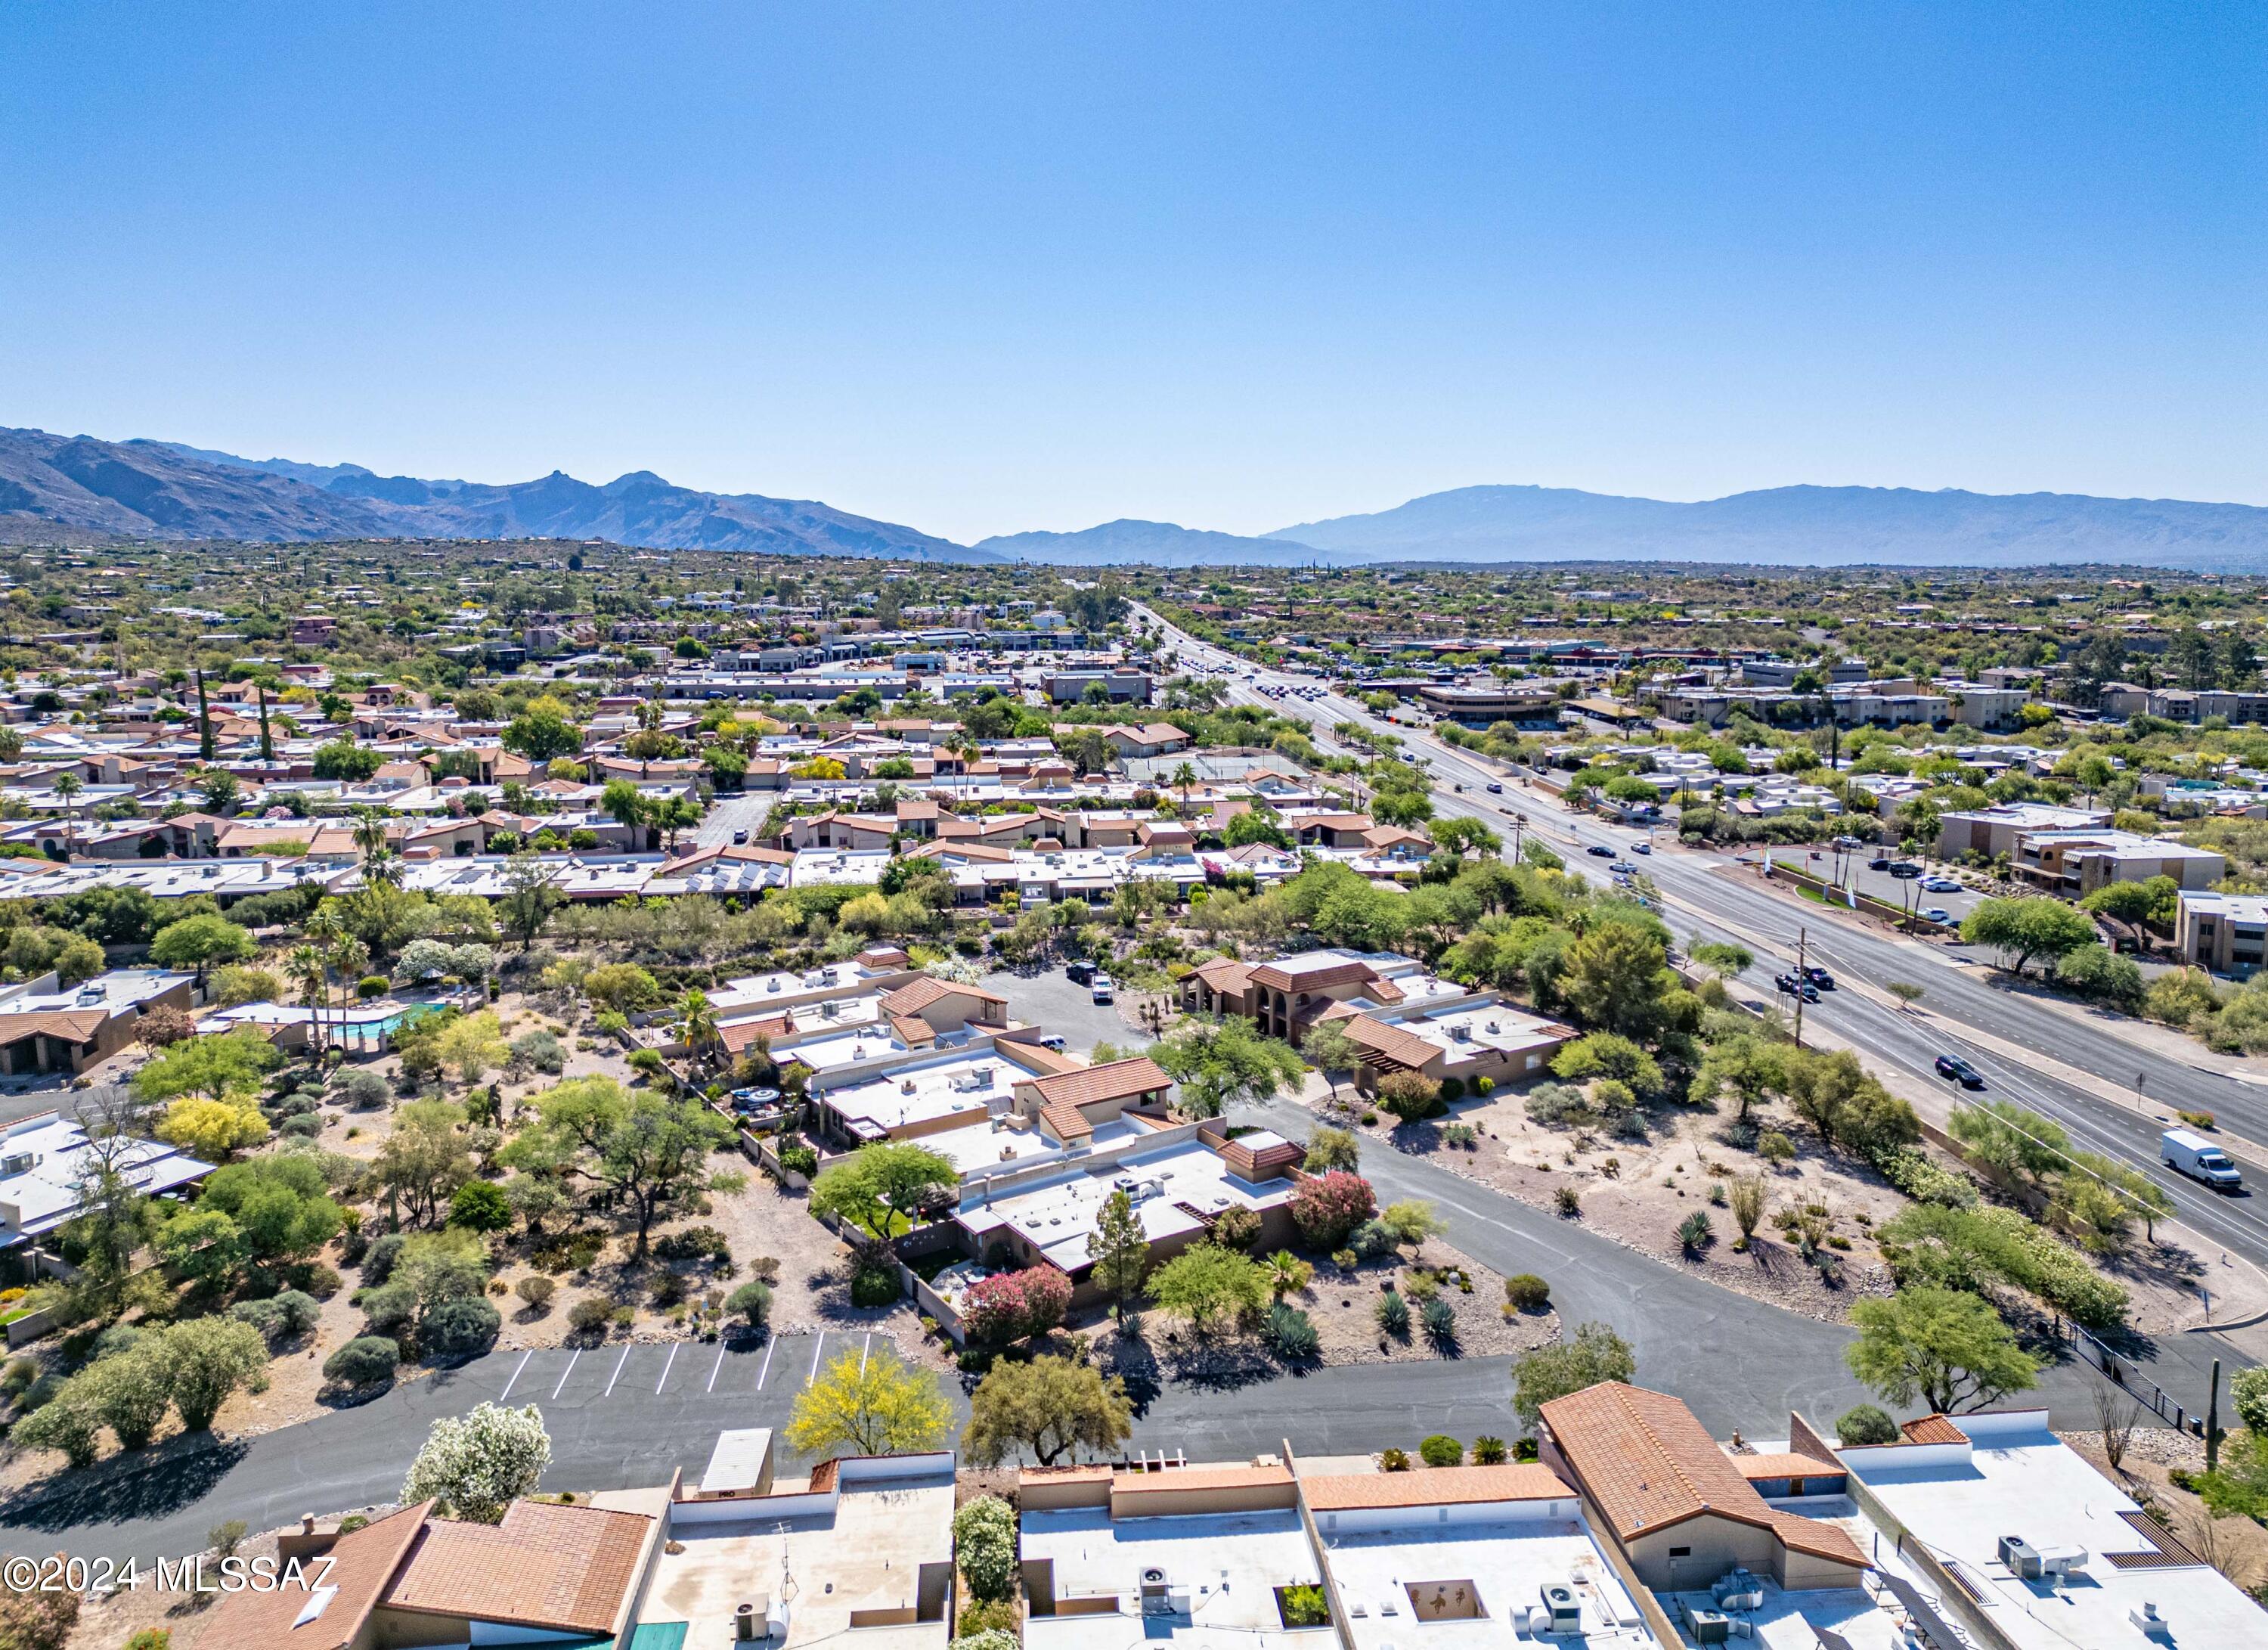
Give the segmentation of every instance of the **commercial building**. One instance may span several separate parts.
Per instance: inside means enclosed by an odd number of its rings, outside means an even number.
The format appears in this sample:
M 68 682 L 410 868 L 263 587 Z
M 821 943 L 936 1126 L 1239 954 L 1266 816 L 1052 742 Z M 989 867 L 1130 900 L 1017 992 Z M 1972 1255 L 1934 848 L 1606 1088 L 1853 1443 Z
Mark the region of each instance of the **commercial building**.
M 2226 856 L 2175 841 L 2106 829 L 2021 832 L 2012 867 L 2018 874 L 2049 891 L 2076 899 L 2113 882 L 2140 882 L 2160 876 L 2170 877 L 2183 890 L 2202 890 L 2222 880 L 2226 873 Z
M 1998 805 L 1981 809 L 1944 813 L 1935 854 L 1940 859 L 1956 860 L 1973 853 L 1989 859 L 2016 857 L 2020 838 L 2026 834 L 2108 828 L 2112 816 L 2109 810 L 2026 802 Z
M 2185 961 L 2216 974 L 2245 976 L 2268 961 L 2268 895 L 2184 892 L 2179 898 L 2175 947 Z

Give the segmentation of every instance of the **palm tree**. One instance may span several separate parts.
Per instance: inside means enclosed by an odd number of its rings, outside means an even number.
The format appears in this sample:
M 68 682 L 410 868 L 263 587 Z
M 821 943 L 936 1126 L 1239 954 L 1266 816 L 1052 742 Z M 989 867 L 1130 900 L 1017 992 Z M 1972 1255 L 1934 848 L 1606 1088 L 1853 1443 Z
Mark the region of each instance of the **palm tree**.
M 361 870 L 365 884 L 382 882 L 391 884 L 399 879 L 398 858 L 391 848 L 386 828 L 386 816 L 377 808 L 365 807 L 356 809 L 352 836 L 361 857 Z
M 288 976 L 303 989 L 304 999 L 313 1011 L 315 1055 L 319 1062 L 324 1053 L 324 1028 L 323 1013 L 328 999 L 328 964 L 323 952 L 312 945 L 304 944 L 293 948 L 284 959 Z
M 686 994 L 681 1006 L 677 1028 L 680 1039 L 696 1063 L 705 1051 L 721 1045 L 721 1033 L 712 1007 L 705 993 L 698 990 L 689 990 Z
M 1173 776 L 1172 783 L 1180 789 L 1182 799 L 1182 812 L 1185 816 L 1188 811 L 1189 792 L 1198 778 L 1192 763 L 1185 761 L 1178 765 Z
M 66 771 L 56 777 L 53 784 L 54 792 L 65 802 L 67 813 L 65 858 L 69 859 L 75 851 L 76 799 L 84 788 L 84 782 L 76 772 Z

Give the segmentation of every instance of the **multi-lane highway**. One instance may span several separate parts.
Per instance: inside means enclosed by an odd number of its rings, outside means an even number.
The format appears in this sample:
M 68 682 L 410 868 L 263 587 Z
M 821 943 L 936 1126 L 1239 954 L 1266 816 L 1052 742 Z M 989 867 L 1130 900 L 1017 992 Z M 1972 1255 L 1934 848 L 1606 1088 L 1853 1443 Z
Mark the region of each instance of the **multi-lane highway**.
M 2077 1144 L 2146 1172 L 2170 1193 L 2180 1221 L 2238 1263 L 2268 1268 L 2268 1197 L 2224 1197 L 2161 1169 L 2155 1145 L 2175 1107 L 2213 1111 L 2240 1138 L 2268 1144 L 2268 1094 L 2220 1072 L 2174 1061 L 2105 1026 L 1993 984 L 1982 969 L 1953 961 L 1943 947 L 1889 936 L 1809 910 L 1729 856 L 1656 843 L 1643 865 L 1673 925 L 1683 935 L 1745 946 L 1757 960 L 1738 983 L 1750 997 L 1775 1000 L 1772 976 L 1794 962 L 1800 932 L 1809 963 L 1828 968 L 1845 984 L 1805 1009 L 1807 1028 L 1817 1026 L 1863 1049 L 1868 1059 L 1934 1084 L 1937 1055 L 1959 1053 L 1985 1075 L 1988 1091 L 2057 1119 Z M 1647 836 L 1572 810 L 1513 768 L 1447 744 L 1410 725 L 1386 726 L 1351 698 L 1327 689 L 1316 699 L 1299 696 L 1319 685 L 1314 678 L 1263 671 L 1167 623 L 1148 609 L 1137 610 L 1162 630 L 1182 660 L 1225 675 L 1231 697 L 1309 720 L 1320 734 L 1341 721 L 1401 737 L 1404 755 L 1426 760 L 1437 814 L 1476 816 L 1507 834 L 1515 814 L 1580 874 L 1605 882 L 1604 863 L 1583 851 L 1595 843 L 1613 847 L 1623 858 Z M 1881 994 L 1892 981 L 1922 986 L 1926 1015 L 1903 1012 Z

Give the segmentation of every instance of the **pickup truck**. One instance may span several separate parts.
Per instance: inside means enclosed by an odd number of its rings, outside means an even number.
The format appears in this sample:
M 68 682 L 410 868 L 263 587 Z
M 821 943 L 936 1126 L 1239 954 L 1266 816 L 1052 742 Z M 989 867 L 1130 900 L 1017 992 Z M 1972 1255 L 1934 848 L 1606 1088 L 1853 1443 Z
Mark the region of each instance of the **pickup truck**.
M 2235 1192 L 2242 1188 L 2242 1175 L 2227 1153 L 2190 1130 L 2171 1130 L 2161 1134 L 2160 1157 L 2166 1167 L 2199 1181 L 2220 1192 Z

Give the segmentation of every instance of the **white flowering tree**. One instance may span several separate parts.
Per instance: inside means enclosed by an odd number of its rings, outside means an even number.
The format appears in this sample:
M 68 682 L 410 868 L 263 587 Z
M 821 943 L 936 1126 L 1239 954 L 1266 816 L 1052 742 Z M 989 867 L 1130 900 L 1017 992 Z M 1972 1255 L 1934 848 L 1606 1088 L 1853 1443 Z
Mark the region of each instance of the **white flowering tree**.
M 406 1477 L 399 1499 L 405 1506 L 434 1498 L 455 1518 L 493 1524 L 500 1521 L 512 1501 L 534 1491 L 550 1459 L 550 1443 L 538 1408 L 533 1404 L 516 1410 L 484 1402 L 462 1417 L 438 1418 Z

